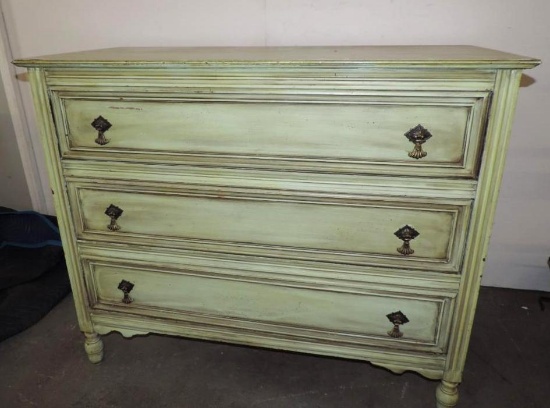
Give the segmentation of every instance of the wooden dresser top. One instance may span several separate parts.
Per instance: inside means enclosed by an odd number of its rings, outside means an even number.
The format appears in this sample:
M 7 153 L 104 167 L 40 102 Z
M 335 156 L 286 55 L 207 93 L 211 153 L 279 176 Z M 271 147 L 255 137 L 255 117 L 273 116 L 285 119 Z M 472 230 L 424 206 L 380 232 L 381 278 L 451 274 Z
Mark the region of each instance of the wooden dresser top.
M 18 66 L 31 67 L 81 67 L 104 66 L 152 67 L 184 65 L 206 65 L 210 64 L 223 65 L 307 65 L 312 63 L 332 65 L 345 64 L 353 64 L 377 67 L 400 67 L 409 66 L 428 67 L 449 66 L 475 68 L 532 68 L 541 62 L 536 59 L 473 46 L 452 45 L 454 46 L 354 46 L 332 47 L 327 46 L 287 47 L 163 47 L 112 48 L 18 59 L 13 62 Z

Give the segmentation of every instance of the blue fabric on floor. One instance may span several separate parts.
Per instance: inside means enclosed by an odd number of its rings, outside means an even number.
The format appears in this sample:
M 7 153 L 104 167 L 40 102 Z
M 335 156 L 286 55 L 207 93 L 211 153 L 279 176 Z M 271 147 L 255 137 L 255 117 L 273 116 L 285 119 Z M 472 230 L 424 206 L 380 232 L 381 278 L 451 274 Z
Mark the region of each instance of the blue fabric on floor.
M 50 245 L 61 246 L 61 241 L 59 231 L 56 225 L 45 216 L 37 212 L 31 211 L 5 211 L 0 213 L 0 248 L 7 246 L 16 246 L 30 248 L 42 247 Z

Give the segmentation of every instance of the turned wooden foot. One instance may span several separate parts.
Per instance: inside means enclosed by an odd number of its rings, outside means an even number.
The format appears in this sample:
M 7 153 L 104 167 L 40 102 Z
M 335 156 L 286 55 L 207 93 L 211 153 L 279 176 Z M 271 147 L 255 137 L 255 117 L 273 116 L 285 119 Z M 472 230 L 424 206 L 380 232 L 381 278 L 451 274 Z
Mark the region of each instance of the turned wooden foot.
M 100 336 L 96 333 L 85 333 L 86 338 L 85 343 L 85 350 L 88 355 L 89 360 L 93 363 L 98 363 L 102 361 L 103 357 L 103 343 Z
M 454 407 L 457 403 L 459 397 L 457 387 L 460 384 L 446 381 L 442 381 L 437 388 L 436 391 L 437 408 L 449 408 Z

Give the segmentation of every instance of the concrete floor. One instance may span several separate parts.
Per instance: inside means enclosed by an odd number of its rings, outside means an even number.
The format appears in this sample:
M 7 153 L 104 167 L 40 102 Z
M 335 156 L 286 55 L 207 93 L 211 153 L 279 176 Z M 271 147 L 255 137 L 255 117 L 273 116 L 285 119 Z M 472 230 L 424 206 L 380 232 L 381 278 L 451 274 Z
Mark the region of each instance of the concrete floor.
M 20 334 L 0 343 L 0 408 L 22 407 L 135 408 L 175 407 L 188 408 L 378 408 L 392 407 L 425 408 L 434 407 L 434 394 L 437 383 L 412 373 L 396 375 L 366 363 L 153 335 L 124 340 L 118 333 L 104 336 L 106 359 L 98 366 L 89 363 L 83 349 L 83 337 L 78 330 L 71 297 L 68 297 L 38 324 Z M 550 303 L 544 312 L 539 309 L 537 302 L 539 294 L 535 292 L 488 288 L 482 288 L 479 305 L 458 408 L 544 408 L 550 406 Z

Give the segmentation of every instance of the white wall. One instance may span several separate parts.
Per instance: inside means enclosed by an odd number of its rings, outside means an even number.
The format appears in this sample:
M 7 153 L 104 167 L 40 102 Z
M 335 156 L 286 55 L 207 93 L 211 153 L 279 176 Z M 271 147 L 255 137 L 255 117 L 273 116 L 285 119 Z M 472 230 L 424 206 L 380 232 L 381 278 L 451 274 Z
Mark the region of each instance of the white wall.
M 550 137 L 550 113 L 548 97 L 550 89 L 550 2 L 545 0 L 290 0 L 68 0 L 3 0 L 3 6 L 14 57 L 27 57 L 35 55 L 117 46 L 278 45 L 469 44 L 493 48 L 540 58 L 548 63 L 528 72 L 521 93 L 484 281 L 485 285 L 550 290 L 550 272 L 545 264 L 550 252 L 548 235 L 550 217 L 547 211 L 550 201 Z M 31 110 L 27 85 L 23 83 L 26 109 Z
M 0 80 L 0 206 L 12 208 L 18 210 L 28 210 L 32 209 L 32 204 L 17 143 L 15 133 L 3 84 Z

